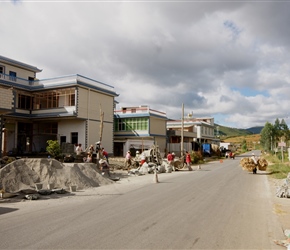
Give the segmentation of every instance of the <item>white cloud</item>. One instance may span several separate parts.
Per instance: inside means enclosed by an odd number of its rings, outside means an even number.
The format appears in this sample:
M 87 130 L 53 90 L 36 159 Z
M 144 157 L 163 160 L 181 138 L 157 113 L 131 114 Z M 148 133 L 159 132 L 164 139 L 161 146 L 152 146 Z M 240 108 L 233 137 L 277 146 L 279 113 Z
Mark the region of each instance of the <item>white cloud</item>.
M 185 112 L 198 116 L 212 116 L 227 126 L 238 127 L 249 127 L 257 125 L 264 125 L 266 121 L 272 122 L 276 119 L 288 114 L 288 99 L 290 92 L 289 42 L 290 38 L 287 25 L 290 21 L 289 11 L 290 7 L 289 3 L 253 2 L 145 2 L 61 2 L 34 2 L 16 1 L 2 4 L 0 11 L 2 55 L 39 67 L 44 70 L 37 77 L 45 78 L 71 74 L 80 74 L 114 86 L 118 95 L 119 106 L 136 106 L 148 104 L 151 108 L 166 112 L 169 118 L 180 118 L 182 102 L 185 104 Z

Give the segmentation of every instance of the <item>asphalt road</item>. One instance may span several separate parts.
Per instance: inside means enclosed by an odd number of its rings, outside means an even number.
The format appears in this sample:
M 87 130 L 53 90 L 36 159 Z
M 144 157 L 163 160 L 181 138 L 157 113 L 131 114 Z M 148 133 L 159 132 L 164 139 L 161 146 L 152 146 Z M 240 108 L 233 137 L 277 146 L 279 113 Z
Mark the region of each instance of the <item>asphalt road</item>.
M 273 211 L 273 206 L 266 173 L 260 172 L 256 175 L 243 171 L 239 165 L 240 158 L 230 159 L 219 162 L 204 164 L 201 170 L 175 172 L 170 174 L 159 174 L 160 183 L 154 183 L 151 176 L 131 177 L 135 178 L 150 178 L 150 182 L 131 188 L 126 187 L 112 190 L 104 188 L 103 195 L 91 195 L 85 199 L 72 198 L 66 201 L 62 199 L 53 203 L 40 203 L 35 206 L 33 202 L 22 204 L 0 204 L 0 249 L 284 249 L 273 243 L 273 239 L 283 238 L 283 232 Z

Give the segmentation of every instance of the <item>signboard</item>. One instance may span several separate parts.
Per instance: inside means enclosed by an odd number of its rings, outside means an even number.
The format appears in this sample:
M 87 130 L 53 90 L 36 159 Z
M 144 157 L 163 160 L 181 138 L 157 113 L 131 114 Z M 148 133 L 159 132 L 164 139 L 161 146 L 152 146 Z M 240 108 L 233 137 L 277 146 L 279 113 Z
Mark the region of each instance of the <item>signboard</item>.
M 285 142 L 281 142 L 277 144 L 279 145 L 278 146 L 282 147 L 286 147 L 286 143 Z

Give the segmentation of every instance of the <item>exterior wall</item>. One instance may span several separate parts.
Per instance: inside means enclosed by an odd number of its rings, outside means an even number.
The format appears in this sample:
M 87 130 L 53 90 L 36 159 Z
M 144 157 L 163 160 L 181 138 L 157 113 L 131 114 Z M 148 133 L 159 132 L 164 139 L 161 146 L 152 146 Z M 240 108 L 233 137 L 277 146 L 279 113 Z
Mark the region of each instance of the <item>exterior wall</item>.
M 167 144 L 166 143 L 166 137 L 155 137 L 155 145 L 156 143 L 159 147 L 160 152 L 162 156 L 163 157 L 166 151 Z
M 15 123 L 9 123 L 5 124 L 5 134 L 4 136 L 6 137 L 5 140 L 7 144 L 6 145 L 6 149 L 10 151 L 17 147 L 16 138 L 15 127 Z M 5 152 L 5 148 L 3 151 Z
M 0 86 L 0 110 L 4 110 L 11 111 L 13 109 L 14 97 L 12 89 L 2 88 Z
M 201 136 L 204 137 L 213 137 L 214 135 L 214 128 L 213 128 L 206 126 L 202 125 L 201 128 Z
M 176 156 L 180 157 L 181 155 L 181 143 L 167 143 L 167 150 L 170 152 L 174 152 Z M 183 143 L 183 147 L 184 151 L 185 153 L 185 151 L 192 152 L 192 144 L 188 142 L 184 142 L 186 143 Z
M 153 134 L 166 135 L 166 120 L 164 119 L 159 119 L 155 117 L 152 117 L 151 115 L 150 120 L 150 134 Z
M 78 132 L 78 143 L 81 143 L 84 150 L 85 148 L 85 132 L 86 122 L 82 120 L 78 120 L 74 119 L 75 120 L 62 120 L 58 122 L 58 135 L 61 136 L 66 136 L 66 142 L 72 143 L 71 142 L 71 133 L 74 132 Z
M 110 156 L 112 153 L 113 155 L 113 124 L 112 122 L 108 123 L 109 122 L 104 122 L 102 138 L 101 145 L 102 148 L 103 146 Z M 99 128 L 99 126 L 96 127 Z
M 80 87 L 79 87 L 77 93 L 78 91 L 77 102 L 77 108 L 78 118 L 88 118 L 93 119 L 100 120 L 100 108 L 104 113 L 104 121 L 112 121 L 114 105 L 114 97 L 112 96 L 106 95 L 102 93 Z
M 79 87 L 78 89 L 77 106 L 77 110 L 78 118 L 83 118 L 88 121 L 87 134 L 86 143 L 81 143 L 84 145 L 95 145 L 96 142 L 100 140 L 101 134 L 100 128 L 101 120 L 101 112 L 105 113 L 104 114 L 103 123 L 103 130 L 102 137 L 101 146 L 104 147 L 109 154 L 113 154 L 113 121 L 112 119 L 113 115 L 113 111 L 114 97 L 102 94 L 98 92 L 83 88 Z

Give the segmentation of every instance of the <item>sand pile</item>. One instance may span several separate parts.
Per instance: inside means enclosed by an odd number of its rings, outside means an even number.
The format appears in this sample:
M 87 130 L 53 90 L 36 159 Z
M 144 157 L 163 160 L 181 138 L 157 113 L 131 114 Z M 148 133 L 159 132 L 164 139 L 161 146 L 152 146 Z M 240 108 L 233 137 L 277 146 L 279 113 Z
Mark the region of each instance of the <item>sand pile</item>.
M 46 188 L 48 184 L 52 184 L 56 188 L 60 188 L 67 189 L 73 185 L 77 186 L 77 189 L 84 189 L 92 187 L 96 187 L 113 183 L 113 181 L 102 176 L 96 165 L 92 163 L 62 163 L 53 159 L 33 159 L 27 158 L 25 159 L 20 159 L 12 162 L 1 169 L 0 170 L 0 189 L 4 189 L 7 192 L 17 192 L 24 189 L 35 189 L 35 184 L 39 183 L 43 184 L 43 188 Z

